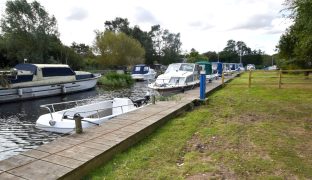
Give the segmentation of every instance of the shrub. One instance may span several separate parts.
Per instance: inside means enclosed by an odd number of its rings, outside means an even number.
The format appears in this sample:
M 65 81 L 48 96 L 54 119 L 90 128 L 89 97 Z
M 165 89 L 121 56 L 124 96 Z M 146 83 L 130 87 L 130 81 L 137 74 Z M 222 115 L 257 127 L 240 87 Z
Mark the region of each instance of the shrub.
M 112 88 L 117 88 L 126 87 L 130 86 L 134 84 L 134 80 L 132 79 L 130 75 L 126 74 L 118 74 L 114 72 L 110 72 L 101 77 L 98 82 L 99 85 L 103 85 Z

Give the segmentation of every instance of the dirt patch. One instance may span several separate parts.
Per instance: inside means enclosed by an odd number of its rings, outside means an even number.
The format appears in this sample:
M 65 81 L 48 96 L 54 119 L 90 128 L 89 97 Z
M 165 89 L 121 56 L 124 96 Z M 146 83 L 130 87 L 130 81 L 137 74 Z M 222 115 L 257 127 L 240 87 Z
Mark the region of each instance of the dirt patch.
M 223 179 L 221 180 L 225 179 L 230 180 L 239 179 L 235 174 L 235 173 L 226 168 L 222 165 L 220 165 L 218 170 L 215 172 L 203 173 L 192 175 L 186 177 L 187 180 L 204 180 Z

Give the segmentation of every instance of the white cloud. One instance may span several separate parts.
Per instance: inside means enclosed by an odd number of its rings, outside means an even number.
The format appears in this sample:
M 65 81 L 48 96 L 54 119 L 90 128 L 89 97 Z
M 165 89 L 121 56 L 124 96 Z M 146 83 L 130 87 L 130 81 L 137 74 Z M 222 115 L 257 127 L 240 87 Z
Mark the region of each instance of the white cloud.
M 71 10 L 71 14 L 65 19 L 70 20 L 77 20 L 79 21 L 87 18 L 88 14 L 88 13 L 85 9 L 81 8 L 74 8 Z

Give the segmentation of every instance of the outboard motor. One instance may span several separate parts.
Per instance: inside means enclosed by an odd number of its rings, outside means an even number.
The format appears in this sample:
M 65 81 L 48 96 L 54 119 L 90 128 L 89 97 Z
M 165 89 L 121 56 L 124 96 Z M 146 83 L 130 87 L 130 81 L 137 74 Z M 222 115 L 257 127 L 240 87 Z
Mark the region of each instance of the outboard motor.
M 149 100 L 150 102 L 150 94 L 151 93 L 147 92 L 144 98 L 140 98 L 135 100 L 132 100 L 133 104 L 137 107 L 139 107 L 143 105 L 143 104 L 147 104 L 148 102 Z

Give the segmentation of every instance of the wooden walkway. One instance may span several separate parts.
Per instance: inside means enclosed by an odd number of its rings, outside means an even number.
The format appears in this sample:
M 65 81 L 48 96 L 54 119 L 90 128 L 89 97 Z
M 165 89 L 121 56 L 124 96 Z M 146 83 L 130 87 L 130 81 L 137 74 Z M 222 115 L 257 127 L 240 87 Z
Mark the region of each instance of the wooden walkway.
M 169 120 L 192 107 L 193 102 L 199 98 L 199 87 L 189 91 L 187 91 L 175 100 L 171 101 L 157 101 L 156 104 L 152 104 L 132 112 L 117 117 L 105 122 L 99 126 L 92 127 L 84 130 L 83 134 L 74 134 L 59 138 L 52 142 L 41 146 L 35 149 L 27 151 L 7 159 L 0 162 L 0 180 L 12 179 L 16 180 L 21 179 L 43 180 L 44 179 L 79 179 L 95 168 L 111 159 L 115 154 L 125 150 L 150 134 L 157 128 Z M 221 86 L 221 79 L 208 84 L 206 91 L 208 93 Z M 228 77 L 225 81 L 229 80 L 233 77 Z

